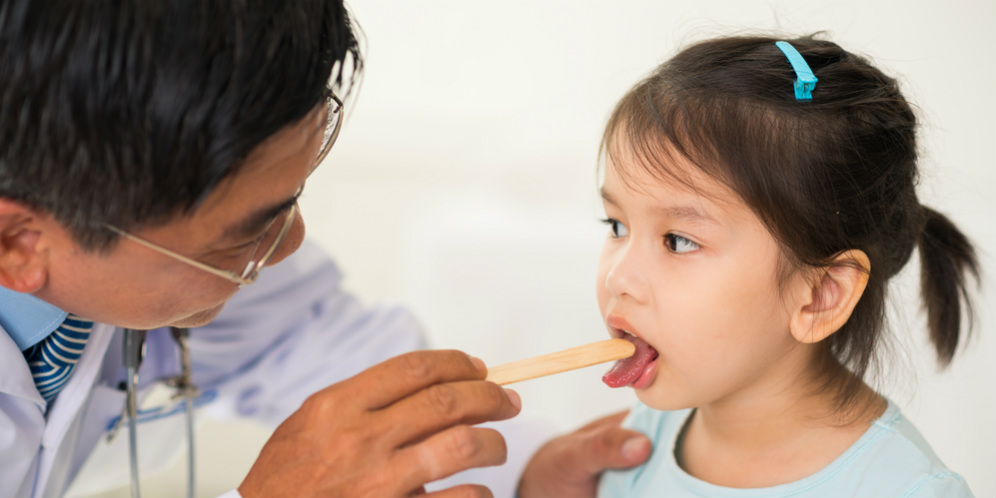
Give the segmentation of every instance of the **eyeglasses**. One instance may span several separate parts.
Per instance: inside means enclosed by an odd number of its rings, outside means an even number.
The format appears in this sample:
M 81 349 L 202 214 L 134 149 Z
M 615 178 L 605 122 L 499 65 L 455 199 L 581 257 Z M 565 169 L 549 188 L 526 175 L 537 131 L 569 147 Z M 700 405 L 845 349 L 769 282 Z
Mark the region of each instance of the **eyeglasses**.
M 336 141 L 342 125 L 343 120 L 344 106 L 341 100 L 334 94 L 330 92 L 326 107 L 327 119 L 323 139 L 323 143 L 316 161 L 316 165 L 321 163 L 327 155 Z
M 257 259 L 256 255 L 263 242 L 271 232 L 276 220 L 271 221 L 263 235 L 255 244 L 250 254 L 249 261 L 244 270 L 240 273 L 215 267 L 198 261 L 180 254 L 110 225 L 105 225 L 111 230 L 128 239 L 187 264 L 235 283 L 242 287 L 254 283 L 258 278 L 260 270 L 265 267 L 285 238 L 293 223 L 296 211 L 296 204 L 289 208 L 281 227 L 266 250 Z
M 122 230 L 110 224 L 104 226 L 119 235 L 172 258 L 237 284 L 242 287 L 252 284 L 256 281 L 262 268 L 266 266 L 289 232 L 295 218 L 297 205 L 293 204 L 288 210 L 274 235 L 273 229 L 277 222 L 276 218 L 270 222 L 263 234 L 253 247 L 247 265 L 241 273 L 219 268 L 197 261 Z M 342 125 L 344 108 L 343 103 L 334 94 L 330 94 L 326 107 L 326 125 L 324 130 L 322 146 L 315 162 L 316 166 L 322 162 L 331 149 L 337 138 Z M 265 251 L 259 252 L 260 247 L 268 247 Z M 267 245 L 263 244 L 267 239 L 271 239 Z

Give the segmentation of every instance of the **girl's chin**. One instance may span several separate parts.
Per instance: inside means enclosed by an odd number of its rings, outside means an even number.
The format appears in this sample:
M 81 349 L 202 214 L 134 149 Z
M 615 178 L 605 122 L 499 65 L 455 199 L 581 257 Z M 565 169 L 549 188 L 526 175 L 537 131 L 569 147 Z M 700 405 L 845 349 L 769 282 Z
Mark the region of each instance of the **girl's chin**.
M 649 379 L 642 376 L 630 386 L 634 389 L 634 392 L 641 403 L 656 410 L 665 411 L 670 411 L 686 409 L 694 406 L 691 398 L 682 395 L 674 386 L 668 383 L 658 375 L 656 370 Z

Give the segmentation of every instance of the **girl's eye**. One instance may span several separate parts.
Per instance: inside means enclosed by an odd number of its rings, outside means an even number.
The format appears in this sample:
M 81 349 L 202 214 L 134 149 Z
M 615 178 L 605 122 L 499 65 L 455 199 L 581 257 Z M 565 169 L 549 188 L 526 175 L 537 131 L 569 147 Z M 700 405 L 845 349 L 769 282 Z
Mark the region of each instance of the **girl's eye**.
M 609 218 L 601 221 L 610 226 L 611 234 L 613 238 L 618 238 L 628 236 L 628 230 L 625 225 L 618 221 L 614 219 Z
M 686 253 L 699 249 L 700 246 L 690 240 L 675 234 L 665 234 L 664 239 L 665 245 L 671 252 L 679 254 Z

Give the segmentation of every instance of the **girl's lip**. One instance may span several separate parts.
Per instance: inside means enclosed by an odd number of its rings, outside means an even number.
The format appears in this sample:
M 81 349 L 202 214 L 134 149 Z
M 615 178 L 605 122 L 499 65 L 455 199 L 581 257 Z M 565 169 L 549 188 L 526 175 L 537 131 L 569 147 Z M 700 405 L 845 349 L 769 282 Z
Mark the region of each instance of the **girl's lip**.
M 627 333 L 640 338 L 641 340 L 645 339 L 636 331 L 635 331 L 631 324 L 623 318 L 616 315 L 609 315 L 606 319 L 606 323 L 610 328 L 610 334 L 614 337 L 619 338 L 623 337 Z

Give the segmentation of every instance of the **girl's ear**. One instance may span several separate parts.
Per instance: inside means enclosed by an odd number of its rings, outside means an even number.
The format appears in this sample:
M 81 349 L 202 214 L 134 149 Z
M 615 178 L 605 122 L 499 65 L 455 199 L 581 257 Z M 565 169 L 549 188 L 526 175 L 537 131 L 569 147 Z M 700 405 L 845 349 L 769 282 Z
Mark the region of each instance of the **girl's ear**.
M 841 328 L 848 319 L 865 289 L 870 271 L 870 262 L 866 254 L 859 250 L 847 250 L 837 255 L 824 270 L 820 272 L 817 281 L 808 281 L 800 293 L 799 299 L 791 316 L 790 329 L 793 336 L 802 343 L 815 343 L 821 341 Z
M 38 243 L 42 231 L 37 222 L 39 216 L 37 212 L 19 203 L 0 197 L 0 286 L 19 292 L 32 293 L 41 289 L 47 279 L 47 267 Z

